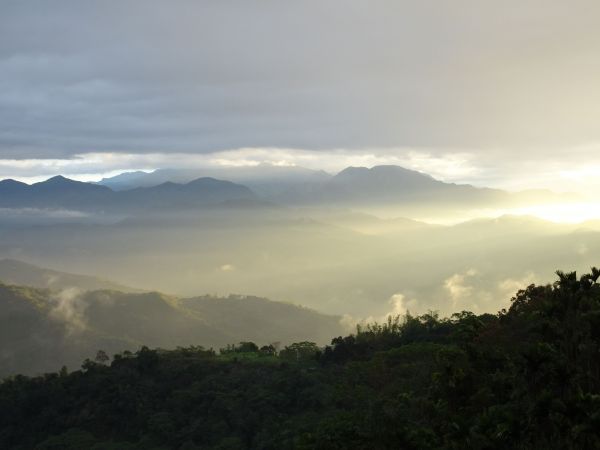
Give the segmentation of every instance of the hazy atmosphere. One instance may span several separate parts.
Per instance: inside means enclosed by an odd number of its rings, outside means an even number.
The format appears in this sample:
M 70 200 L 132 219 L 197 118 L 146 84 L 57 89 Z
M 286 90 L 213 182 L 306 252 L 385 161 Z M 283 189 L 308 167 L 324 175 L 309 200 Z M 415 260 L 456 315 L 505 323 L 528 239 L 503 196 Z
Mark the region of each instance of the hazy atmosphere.
M 328 1 L 278 2 L 0 0 L 0 378 L 0 440 L 1 448 L 341 449 L 346 448 L 538 448 L 599 448 L 595 415 L 599 376 L 574 355 L 597 355 L 596 314 L 600 307 L 597 266 L 600 254 L 600 3 L 593 1 Z M 152 396 L 152 413 L 137 409 L 139 429 L 101 422 L 34 423 L 30 431 L 10 423 L 7 405 L 27 405 L 2 393 L 18 373 L 34 376 L 58 370 L 57 379 L 85 383 L 96 375 L 119 387 L 120 396 L 138 395 L 126 405 L 136 406 L 154 369 L 190 385 L 217 416 L 184 425 L 186 406 L 173 407 Z M 541 421 L 519 428 L 506 411 L 530 401 L 532 418 L 558 390 L 536 396 L 522 384 L 556 362 L 537 386 L 575 379 L 560 411 L 586 411 L 586 420 L 567 412 L 561 426 Z M 262 366 L 288 401 L 254 416 L 233 412 L 264 403 L 256 399 L 240 404 L 226 396 L 201 397 L 221 383 L 247 384 Z M 363 372 L 364 403 L 340 407 L 354 392 L 348 375 Z M 458 381 L 439 381 L 472 369 L 463 385 L 482 386 L 477 393 L 466 394 Z M 269 421 L 280 412 L 289 420 L 279 431 Z M 318 423 L 322 405 L 331 408 L 331 422 Z M 111 417 L 134 417 L 110 402 Z M 411 423 L 391 433 L 382 423 Z M 76 404 L 81 398 L 69 391 L 63 396 Z M 401 404 L 385 398 L 386 385 Z M 121 383 L 133 371 L 142 378 Z M 567 303 L 566 316 L 554 316 Z M 167 382 L 152 375 L 156 387 Z

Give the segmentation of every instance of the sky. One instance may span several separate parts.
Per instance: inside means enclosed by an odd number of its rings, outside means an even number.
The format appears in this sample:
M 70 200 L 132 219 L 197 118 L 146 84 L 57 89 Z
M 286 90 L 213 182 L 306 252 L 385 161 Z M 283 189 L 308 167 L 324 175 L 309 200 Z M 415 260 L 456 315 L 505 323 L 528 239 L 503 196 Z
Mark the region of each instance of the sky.
M 343 0 L 288 2 L 275 1 L 97 0 L 0 0 L 0 178 L 40 179 L 60 173 L 80 179 L 92 179 L 129 170 L 196 165 L 235 165 L 263 163 L 302 166 L 334 172 L 350 165 L 397 164 L 426 172 L 444 180 L 515 189 L 537 187 L 590 192 L 600 187 L 600 3 L 596 1 L 512 0 L 485 3 L 479 0 L 361 1 Z

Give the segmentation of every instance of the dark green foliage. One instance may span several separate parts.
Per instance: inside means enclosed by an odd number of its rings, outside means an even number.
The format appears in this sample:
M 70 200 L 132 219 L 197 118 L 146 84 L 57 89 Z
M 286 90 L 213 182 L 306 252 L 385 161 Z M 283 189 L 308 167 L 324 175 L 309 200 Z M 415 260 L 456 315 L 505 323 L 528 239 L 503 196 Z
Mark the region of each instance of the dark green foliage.
M 287 346 L 279 353 L 279 357 L 283 360 L 290 361 L 305 361 L 309 360 L 314 359 L 317 354 L 319 350 L 318 346 L 312 342 L 305 342 L 295 343 L 289 346 Z
M 251 341 L 225 347 L 220 354 L 196 346 L 170 351 L 143 349 L 115 355 L 110 362 L 100 352 L 97 361 L 86 360 L 82 370 L 29 378 L 17 375 L 0 384 L 0 448 L 35 449 L 428 449 L 600 449 L 600 272 L 595 269 L 578 279 L 574 273 L 558 273 L 559 280 L 551 286 L 531 286 L 517 293 L 510 308 L 496 315 L 461 312 L 442 320 L 435 313 L 391 319 L 386 323 L 359 328 L 354 335 L 332 339 L 332 345 L 321 349 L 307 341 L 287 346 L 277 353 L 275 344 L 259 347 Z

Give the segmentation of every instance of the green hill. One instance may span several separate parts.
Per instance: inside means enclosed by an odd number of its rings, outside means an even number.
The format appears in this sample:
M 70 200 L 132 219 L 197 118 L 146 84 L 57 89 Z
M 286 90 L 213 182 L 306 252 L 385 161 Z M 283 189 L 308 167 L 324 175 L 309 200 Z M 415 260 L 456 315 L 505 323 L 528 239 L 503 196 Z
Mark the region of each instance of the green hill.
M 181 299 L 154 292 L 146 293 L 127 293 L 111 290 L 83 291 L 77 289 L 51 290 L 0 284 L 0 376 L 22 373 L 34 374 L 58 369 L 63 365 L 73 368 L 78 367 L 83 359 L 101 349 L 111 353 L 138 349 L 143 345 L 165 348 L 172 348 L 200 343 L 208 347 L 217 348 L 247 340 L 289 343 L 300 340 L 311 340 L 325 344 L 327 336 L 341 333 L 339 317 L 323 315 L 309 309 L 255 297 L 234 296 L 221 298 L 207 296 L 189 299 Z

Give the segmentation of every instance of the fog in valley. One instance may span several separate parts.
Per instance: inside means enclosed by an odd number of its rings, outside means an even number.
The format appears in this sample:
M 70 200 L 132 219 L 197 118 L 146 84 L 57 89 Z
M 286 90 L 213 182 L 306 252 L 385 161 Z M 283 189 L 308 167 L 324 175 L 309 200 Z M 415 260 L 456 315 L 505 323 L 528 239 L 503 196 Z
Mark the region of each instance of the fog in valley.
M 94 275 L 126 286 L 181 296 L 242 294 L 258 296 L 311 308 L 319 312 L 339 316 L 345 326 L 402 313 L 424 313 L 431 310 L 447 315 L 457 311 L 492 312 L 508 306 L 516 291 L 532 283 L 551 279 L 553 272 L 563 266 L 584 271 L 592 265 L 600 247 L 600 222 L 592 220 L 598 208 L 579 194 L 558 194 L 548 191 L 514 193 L 439 182 L 423 174 L 389 166 L 361 173 L 348 187 L 347 181 L 308 170 L 303 178 L 282 180 L 275 196 L 276 176 L 264 181 L 244 170 L 249 186 L 271 185 L 270 190 L 239 189 L 223 198 L 213 190 L 210 200 L 201 202 L 202 188 L 194 196 L 194 209 L 187 202 L 175 203 L 148 181 L 107 192 L 125 196 L 123 200 L 101 200 L 102 207 L 87 203 L 85 197 L 56 193 L 53 199 L 54 208 L 41 208 L 35 196 L 23 196 L 23 208 L 6 207 L 0 221 L 0 256 L 66 272 Z M 191 174 L 171 172 L 172 182 L 156 176 L 160 187 L 187 186 L 189 176 L 202 175 L 201 170 Z M 552 222 L 538 212 L 554 211 L 559 221 Z M 579 218 L 568 213 L 570 204 L 584 213 Z M 149 199 L 139 192 L 149 188 Z M 68 189 L 81 189 L 76 183 Z

